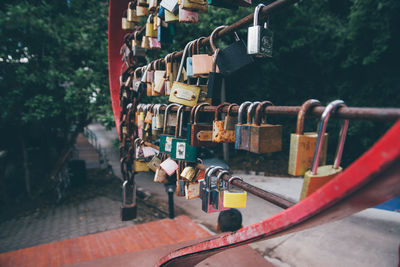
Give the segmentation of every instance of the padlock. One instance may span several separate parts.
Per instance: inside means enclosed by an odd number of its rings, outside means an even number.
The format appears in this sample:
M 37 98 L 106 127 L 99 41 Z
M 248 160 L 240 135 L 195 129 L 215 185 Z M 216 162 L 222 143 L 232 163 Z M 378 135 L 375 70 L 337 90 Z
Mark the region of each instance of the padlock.
M 213 128 L 212 141 L 218 143 L 234 143 L 235 141 L 235 131 L 233 130 L 225 130 L 224 123 L 225 125 L 225 120 L 219 120 L 218 116 L 221 109 L 225 107 L 231 105 L 228 103 L 223 103 L 219 105 L 218 105 L 215 111 L 214 115 Z
M 130 21 L 128 21 L 126 17 L 122 17 L 122 19 L 121 26 L 123 30 L 134 30 L 135 28 L 135 23 Z
M 222 87 L 223 83 L 223 76 L 221 73 L 217 72 L 217 69 L 216 60 L 220 51 L 219 47 L 218 49 L 216 49 L 213 56 L 213 60 L 212 71 L 209 73 L 207 85 L 207 98 L 211 98 L 212 100 L 212 104 L 215 105 L 219 104 L 220 100 Z
M 146 53 L 145 54 L 145 49 L 140 46 L 138 40 L 137 42 L 137 37 L 138 33 L 137 30 L 134 34 L 134 39 L 132 41 L 132 52 L 133 56 L 138 57 L 145 57 Z
M 186 139 L 182 137 L 183 117 L 183 112 L 184 106 L 180 106 L 178 110 L 177 117 L 178 118 L 177 123 L 175 129 L 175 136 L 172 140 L 171 158 L 177 160 L 181 160 L 191 162 L 195 162 L 197 158 L 196 159 L 197 148 L 190 145 L 190 140 Z
M 201 109 L 202 108 L 206 106 L 207 106 L 211 105 L 207 103 L 202 103 L 198 105 L 197 104 L 193 117 L 193 123 L 191 124 L 190 137 L 190 142 L 191 146 L 198 147 L 205 146 L 210 147 L 218 145 L 212 141 L 212 135 L 213 125 L 207 122 L 198 123 L 198 113 Z
M 223 200 L 223 204 L 225 208 L 246 208 L 247 200 L 247 192 L 242 190 L 232 190 L 232 184 L 233 180 L 242 180 L 244 179 L 234 176 L 229 179 L 228 184 L 228 190 L 224 190 Z
M 149 41 L 150 43 L 150 49 L 161 49 L 162 47 L 161 43 L 162 42 L 158 41 L 158 37 L 150 37 Z M 157 33 L 157 31 L 153 31 L 156 33 Z
M 193 76 L 208 75 L 209 75 L 209 73 L 213 71 L 213 59 L 214 57 L 206 53 L 200 54 L 200 44 L 204 37 L 201 37 L 197 39 L 193 45 L 192 50 L 192 58 L 193 72 Z
M 167 121 L 169 117 L 169 111 L 173 106 L 180 107 L 180 105 L 176 104 L 170 104 L 166 107 L 165 111 L 163 127 L 163 133 L 160 137 L 160 152 L 169 153 L 171 153 L 172 147 L 172 139 L 174 136 L 169 133 L 171 132 L 167 132 Z
M 303 176 L 307 170 L 309 170 L 312 166 L 313 157 L 318 136 L 317 132 L 303 132 L 304 128 L 304 121 L 306 113 L 314 107 L 321 105 L 319 101 L 314 99 L 310 99 L 305 102 L 302 106 L 298 114 L 297 118 L 297 122 L 296 133 L 291 134 L 290 139 L 290 148 L 288 168 L 288 173 L 295 176 Z M 325 133 L 323 140 L 323 146 L 320 157 L 319 161 L 319 165 L 325 165 L 326 161 L 327 149 L 328 137 L 328 133 Z
M 246 67 L 254 63 L 254 59 L 251 56 L 247 54 L 247 49 L 244 43 L 239 37 L 236 32 L 234 32 L 235 42 L 223 49 L 218 53 L 218 57 L 216 59 L 216 63 L 219 68 L 219 71 L 225 76 L 229 76 L 234 74 L 242 70 Z M 219 26 L 212 32 L 211 36 L 213 37 L 218 31 L 227 27 L 228 26 Z M 213 53 L 217 49 L 212 38 L 210 38 L 210 43 Z
M 185 198 L 189 200 L 191 199 L 195 199 L 200 197 L 200 183 L 196 181 L 192 181 L 194 182 L 186 182 L 185 185 Z
M 201 13 L 207 13 L 208 11 L 208 1 L 206 0 L 181 0 L 180 7 L 181 5 L 182 9 L 193 11 Z
M 189 23 L 193 24 L 198 23 L 199 19 L 199 16 L 197 12 L 193 11 L 191 11 L 183 9 L 181 5 L 179 5 L 179 22 L 182 23 Z
M 176 14 L 178 11 L 178 0 L 162 0 L 160 4 L 160 6 L 165 8 L 165 16 L 167 17 L 167 13 L 166 11 L 168 11 L 174 14 Z
M 163 104 L 161 104 L 157 107 L 156 112 L 156 122 L 155 124 L 157 129 L 161 129 L 162 130 L 163 128 L 164 114 L 160 113 L 160 108 L 163 106 L 167 107 L 167 105 Z
M 136 15 L 139 17 L 143 17 L 148 15 L 149 14 L 149 10 L 148 10 L 147 6 L 143 6 L 137 5 L 136 8 Z
M 150 40 L 149 38 L 151 37 L 143 36 L 142 38 L 141 47 L 144 49 L 150 49 Z
M 250 152 L 257 153 L 257 154 L 266 153 L 276 152 L 282 150 L 282 125 L 276 125 L 265 123 L 261 123 L 265 108 L 273 105 L 270 101 L 264 101 L 257 106 L 255 117 L 255 123 L 251 125 L 250 130 Z
M 168 29 L 169 25 L 166 22 L 162 21 L 161 20 L 160 25 L 157 25 L 157 40 L 161 43 L 170 43 L 170 39 L 169 28 Z
M 154 90 L 155 92 L 161 95 L 163 95 L 165 90 L 165 80 L 166 72 L 165 70 L 161 70 L 161 61 L 157 61 L 156 69 L 154 75 L 154 85 L 155 83 Z
M 152 14 L 150 14 L 146 22 L 145 36 L 150 37 L 157 37 L 157 31 L 155 31 L 153 27 L 154 19 L 154 15 Z
M 153 181 L 157 183 L 167 183 L 168 181 L 166 172 L 159 166 L 156 169 Z M 161 162 L 165 160 L 165 155 L 164 153 L 160 153 L 160 160 Z
M 190 182 L 193 181 L 196 175 L 196 171 L 194 167 L 192 166 L 186 166 L 181 173 L 180 176 Z
M 252 118 L 257 106 L 257 105 L 261 102 L 257 101 L 250 104 L 247 109 L 247 117 L 246 124 L 242 124 L 240 128 L 241 134 L 240 133 L 241 138 L 240 143 L 240 147 L 239 149 L 250 151 L 250 145 L 251 131 L 250 129 L 253 122 Z
M 159 1 L 155 0 L 150 0 L 148 1 L 149 7 L 148 6 L 149 11 L 153 11 L 152 12 L 156 11 L 157 5 L 158 3 L 157 2 Z
M 186 180 L 181 178 L 181 173 L 184 168 L 185 163 L 183 161 L 179 161 L 178 165 L 178 169 L 176 171 L 176 195 L 182 197 L 186 196 L 185 195 L 185 187 L 187 182 Z
M 235 127 L 238 122 L 238 117 L 236 117 L 232 116 L 231 112 L 233 107 L 239 106 L 236 104 L 231 104 L 228 108 L 227 114 L 225 118 L 224 129 L 225 130 L 231 130 L 235 131 Z M 236 135 L 234 133 L 235 137 L 236 139 Z
M 165 22 L 170 23 L 171 23 L 179 21 L 179 17 L 178 14 L 175 14 L 166 9 L 165 10 Z
M 136 6 L 134 1 L 132 1 L 128 3 L 127 16 L 127 20 L 131 22 L 138 23 L 140 22 L 140 17 L 137 16 L 136 11 Z
M 157 168 L 160 166 L 161 162 L 160 154 L 156 154 L 156 156 L 155 154 L 148 164 L 149 168 L 154 172 L 156 172 Z
M 141 144 L 139 143 L 143 142 L 140 138 L 136 138 L 134 142 L 134 153 L 135 157 L 133 167 L 134 167 L 134 171 L 135 173 L 140 172 L 148 172 L 149 170 L 149 168 L 146 161 L 145 162 L 145 157 L 143 151 L 143 149 L 141 149 Z
M 180 82 L 180 78 L 182 73 L 183 65 L 184 64 L 188 48 L 191 43 L 190 41 L 185 47 L 182 57 L 181 62 L 177 76 L 176 80 L 173 84 L 169 98 L 170 103 L 171 102 L 178 103 L 184 105 L 192 107 L 197 103 L 200 91 L 200 87 L 194 85 L 186 84 L 182 82 Z M 188 78 L 188 82 L 189 84 L 189 80 Z
M 157 128 L 156 121 L 157 118 L 156 113 L 158 109 L 159 111 L 160 104 L 155 104 L 153 107 L 153 112 L 151 128 L 151 136 L 153 141 L 157 140 L 162 132 L 162 129 Z
M 320 157 L 323 147 L 324 138 L 328 121 L 331 114 L 341 107 L 346 107 L 343 100 L 335 100 L 328 104 L 323 113 L 320 122 L 318 130 L 318 136 L 311 170 L 310 170 L 305 173 L 303 185 L 300 199 L 302 200 L 311 194 L 316 191 L 325 184 L 331 180 L 338 174 L 342 171 L 342 167 L 340 167 L 340 163 L 345 142 L 349 121 L 344 119 L 341 124 L 341 130 L 339 136 L 338 144 L 335 156 L 334 165 L 329 165 L 319 166 L 319 161 Z
M 214 190 L 212 196 L 213 198 L 211 202 L 212 202 L 213 207 L 219 211 L 228 210 L 229 208 L 224 207 L 224 199 L 225 183 L 222 179 L 222 176 L 226 174 L 229 174 L 229 172 L 225 170 L 223 170 L 218 173 L 216 183 L 216 190 Z
M 273 32 L 268 28 L 269 24 L 265 21 L 264 26 L 258 25 L 259 21 L 258 21 L 260 9 L 266 5 L 260 3 L 255 9 L 253 26 L 248 28 L 247 51 L 248 54 L 253 55 L 257 57 L 272 57 Z
M 197 179 L 195 180 L 199 181 L 200 185 L 200 197 L 199 197 L 202 201 L 205 197 L 205 192 L 207 187 L 205 182 L 206 182 L 205 178 L 208 177 L 208 172 L 215 167 L 217 166 L 211 165 L 213 166 L 209 166 L 204 172 L 204 178 L 202 179 Z
M 212 175 L 216 172 L 223 169 L 223 168 L 218 166 L 210 169 L 207 169 L 206 172 L 204 182 L 201 186 L 200 184 L 200 190 L 201 190 L 200 194 L 202 201 L 202 210 L 207 213 L 219 212 L 218 211 L 220 210 L 218 210 L 213 207 L 212 196 L 214 190 L 216 190 L 216 184 L 212 184 Z
M 126 179 L 123 183 L 122 188 L 122 205 L 120 209 L 120 216 L 122 221 L 126 221 L 135 219 L 137 216 L 136 195 L 136 185 L 133 181 L 133 185 L 129 185 L 127 180 Z M 132 202 L 129 204 L 127 204 L 126 197 L 127 191 L 127 187 L 129 186 L 132 188 Z
M 188 77 L 192 77 L 193 75 L 192 55 L 192 51 L 193 43 L 196 41 L 191 41 L 187 51 L 186 64 L 186 72 Z
M 161 163 L 160 166 L 166 173 L 168 176 L 172 176 L 177 170 L 179 167 L 179 166 L 174 160 L 169 157 Z

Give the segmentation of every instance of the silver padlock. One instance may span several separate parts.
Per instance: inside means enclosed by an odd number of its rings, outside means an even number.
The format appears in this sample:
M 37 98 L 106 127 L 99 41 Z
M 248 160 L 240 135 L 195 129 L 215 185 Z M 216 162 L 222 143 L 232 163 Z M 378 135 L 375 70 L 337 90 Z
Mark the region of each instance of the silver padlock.
M 225 170 L 219 172 L 217 178 L 216 183 L 216 187 L 212 194 L 212 201 L 211 201 L 214 208 L 219 211 L 223 211 L 228 209 L 230 208 L 224 208 L 223 201 L 224 195 L 224 191 L 226 188 L 225 183 L 226 185 L 225 181 L 222 180 L 222 176 L 226 174 L 229 174 L 229 172 Z
M 247 53 L 253 55 L 257 57 L 272 57 L 273 32 L 268 28 L 269 26 L 267 22 L 265 22 L 263 27 L 258 24 L 259 13 L 261 8 L 266 6 L 263 4 L 259 4 L 255 9 L 253 26 L 249 27 L 248 30 L 247 49 Z
M 212 181 L 212 175 L 216 172 L 223 169 L 222 167 L 218 166 L 217 166 L 208 171 L 205 176 L 205 184 L 203 190 L 202 206 L 202 210 L 207 213 L 219 212 L 218 211 L 220 210 L 218 210 L 213 207 L 212 198 L 213 191 L 217 189 L 215 183 L 213 186 Z

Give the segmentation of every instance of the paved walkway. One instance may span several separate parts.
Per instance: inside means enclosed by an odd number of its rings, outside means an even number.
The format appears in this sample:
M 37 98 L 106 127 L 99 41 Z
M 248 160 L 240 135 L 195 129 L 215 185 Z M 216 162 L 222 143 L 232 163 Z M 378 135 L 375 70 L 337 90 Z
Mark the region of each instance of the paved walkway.
M 368 209 L 337 222 L 335 222 L 281 237 L 255 243 L 251 245 L 275 265 L 282 266 L 316 267 L 323 266 L 361 266 L 365 267 L 386 266 L 396 266 L 399 261 L 398 247 L 400 240 L 400 213 L 374 209 Z M 245 180 L 254 185 L 294 200 L 298 200 L 302 184 L 302 179 L 290 179 L 238 174 Z M 258 222 L 280 212 L 281 209 L 248 193 L 247 208 L 241 210 L 244 218 L 243 222 L 245 226 Z M 218 213 L 206 214 L 201 209 L 201 201 L 197 199 L 191 200 L 175 197 L 175 203 L 176 207 L 182 208 L 190 217 L 198 223 L 205 225 L 210 229 L 215 231 L 215 226 L 217 219 Z M 136 176 L 138 186 L 148 191 L 155 198 L 165 202 L 168 200 L 163 186 L 152 182 L 153 173 L 142 173 Z M 88 127 L 96 134 L 102 147 L 111 147 L 112 141 L 117 138 L 116 131 L 107 131 L 99 124 L 93 124 Z M 109 158 L 115 174 L 120 175 L 117 152 L 111 150 Z
M 82 135 L 78 139 L 78 149 L 80 159 L 86 160 L 86 166 L 90 168 L 88 171 L 88 181 L 86 185 L 78 188 L 70 188 L 67 193 L 66 197 L 60 205 L 51 205 L 24 216 L 19 216 L 7 221 L 0 222 L 0 253 L 66 239 L 123 227 L 154 220 L 165 218 L 167 213 L 162 210 L 167 210 L 165 203 L 160 203 L 138 198 L 138 213 L 141 216 L 132 221 L 123 222 L 120 220 L 121 188 L 120 181 L 113 176 L 108 174 L 106 170 L 93 169 L 98 161 L 98 157 L 96 152 Z M 82 147 L 82 143 L 84 149 L 79 151 Z

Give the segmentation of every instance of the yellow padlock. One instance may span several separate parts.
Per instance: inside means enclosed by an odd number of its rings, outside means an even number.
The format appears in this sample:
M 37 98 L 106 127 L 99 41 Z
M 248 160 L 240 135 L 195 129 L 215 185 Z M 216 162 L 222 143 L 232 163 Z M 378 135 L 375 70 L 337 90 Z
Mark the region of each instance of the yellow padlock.
M 311 194 L 316 191 L 325 184 L 331 180 L 338 174 L 343 170 L 339 165 L 341 160 L 343 150 L 347 132 L 349 121 L 347 120 L 343 120 L 339 137 L 338 146 L 336 152 L 334 163 L 333 165 L 329 165 L 323 166 L 318 167 L 319 163 L 320 155 L 322 151 L 324 137 L 328 120 L 332 112 L 336 110 L 340 107 L 346 106 L 342 100 L 336 100 L 328 104 L 323 113 L 321 119 L 318 132 L 318 137 L 311 170 L 307 171 L 305 174 L 303 186 L 300 199 L 303 199 Z
M 321 105 L 319 101 L 314 99 L 310 99 L 305 102 L 302 106 L 298 114 L 297 121 L 296 133 L 290 135 L 290 149 L 288 169 L 288 173 L 295 176 L 303 176 L 307 170 L 308 170 L 312 167 L 313 157 L 318 136 L 317 132 L 304 132 L 304 121 L 306 113 L 314 107 Z M 325 165 L 326 161 L 327 149 L 328 137 L 328 133 L 325 133 L 323 140 L 321 155 L 319 161 L 319 165 Z
M 247 198 L 247 192 L 242 190 L 233 190 L 231 189 L 231 185 L 232 181 L 238 179 L 238 180 L 242 180 L 244 179 L 234 176 L 229 179 L 228 184 L 228 190 L 224 191 L 223 200 L 223 204 L 225 208 L 246 208 Z
M 146 23 L 146 27 L 145 36 L 150 37 L 156 38 L 157 36 L 157 31 L 154 30 L 154 25 L 153 27 L 154 20 L 154 16 L 152 13 L 148 18 Z

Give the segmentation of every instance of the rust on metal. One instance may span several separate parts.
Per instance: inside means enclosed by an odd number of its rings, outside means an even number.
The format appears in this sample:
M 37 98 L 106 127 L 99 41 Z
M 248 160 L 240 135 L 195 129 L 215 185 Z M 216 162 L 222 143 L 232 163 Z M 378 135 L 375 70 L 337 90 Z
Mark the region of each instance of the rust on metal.
M 341 119 L 360 120 L 383 121 L 392 122 L 397 121 L 400 117 L 400 108 L 377 108 L 355 107 L 343 107 L 338 109 L 335 113 L 331 115 L 332 118 Z M 297 117 L 298 113 L 302 106 L 269 106 L 264 109 L 264 114 L 268 115 L 277 116 Z M 319 107 L 314 107 L 312 111 L 307 113 L 305 117 L 321 117 L 322 114 L 326 106 L 317 106 Z M 216 109 L 216 106 L 205 106 L 200 112 L 214 113 Z M 235 105 L 231 110 L 231 114 L 237 114 L 239 108 Z M 224 106 L 221 110 L 226 113 L 228 108 Z M 186 106 L 185 111 L 190 112 L 191 108 Z M 177 108 L 173 106 L 172 110 L 176 110 Z M 159 109 L 164 110 L 165 106 Z

